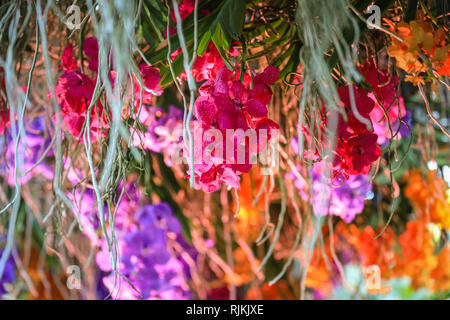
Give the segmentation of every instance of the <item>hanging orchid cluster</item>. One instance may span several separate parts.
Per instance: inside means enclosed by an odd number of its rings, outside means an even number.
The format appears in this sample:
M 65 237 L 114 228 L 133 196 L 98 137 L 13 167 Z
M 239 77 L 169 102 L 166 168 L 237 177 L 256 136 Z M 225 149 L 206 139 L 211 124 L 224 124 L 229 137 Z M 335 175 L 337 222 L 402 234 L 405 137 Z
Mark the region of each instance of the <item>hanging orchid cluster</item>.
M 390 74 L 387 69 L 378 68 L 372 59 L 361 66 L 361 72 L 370 86 L 370 90 L 364 89 L 355 85 L 341 86 L 337 88 L 342 110 L 338 118 L 336 133 L 335 147 L 333 151 L 332 176 L 333 180 L 341 175 L 347 179 L 352 175 L 367 175 L 373 163 L 381 157 L 381 146 L 386 146 L 390 140 L 397 140 L 410 134 L 408 115 L 401 96 L 398 92 L 398 78 Z M 327 143 L 324 131 L 328 121 L 327 115 L 322 113 L 319 125 L 322 134 L 323 145 L 319 145 L 316 149 L 312 159 L 316 161 L 322 160 L 320 154 L 324 149 Z M 302 125 L 302 131 L 310 145 L 315 138 L 311 136 L 309 126 Z M 311 150 L 305 150 L 305 157 L 310 154 Z M 312 126 L 316 126 L 315 122 Z
M 111 115 L 107 110 L 106 105 L 108 101 L 105 93 L 99 94 L 100 89 L 95 94 L 96 84 L 96 79 L 89 76 L 81 71 L 74 57 L 74 47 L 69 43 L 63 53 L 60 66 L 64 71 L 59 78 L 55 90 L 57 100 L 61 107 L 61 112 L 66 130 L 72 134 L 76 139 L 82 139 L 83 132 L 85 124 L 88 117 L 90 126 L 87 130 L 93 141 L 106 134 L 111 122 Z M 143 86 L 141 87 L 139 80 L 133 76 L 134 98 L 134 106 L 137 110 L 141 104 L 149 104 L 154 94 L 161 94 L 161 87 L 159 86 L 160 76 L 159 70 L 145 64 L 141 64 L 139 70 Z M 98 79 L 98 43 L 96 37 L 89 37 L 83 43 L 83 53 L 88 59 L 88 67 Z M 113 61 L 110 61 L 112 66 L 109 76 L 112 84 L 114 84 L 115 73 Z
M 239 175 L 250 171 L 252 164 L 251 153 L 258 154 L 266 147 L 274 131 L 278 129 L 278 125 L 268 117 L 267 105 L 271 101 L 272 93 L 270 86 L 280 79 L 279 71 L 276 67 L 269 66 L 264 71 L 253 78 L 253 88 L 250 89 L 237 79 L 238 73 L 233 78 L 231 73 L 225 66 L 220 70 L 216 78 L 206 81 L 199 89 L 200 95 L 195 102 L 195 112 L 198 122 L 193 122 L 194 136 L 201 137 L 196 142 L 196 152 L 201 158 L 195 165 L 195 175 L 196 187 L 201 188 L 208 192 L 218 190 L 222 183 L 239 190 L 240 184 Z M 207 132 L 214 128 L 219 134 L 219 141 L 214 141 L 223 149 L 220 154 L 211 154 L 211 158 L 203 158 L 203 150 L 212 143 L 205 137 L 203 131 Z M 245 132 L 250 129 L 256 132 L 255 141 L 251 142 L 246 137 Z M 243 149 L 237 146 L 235 142 L 243 144 Z

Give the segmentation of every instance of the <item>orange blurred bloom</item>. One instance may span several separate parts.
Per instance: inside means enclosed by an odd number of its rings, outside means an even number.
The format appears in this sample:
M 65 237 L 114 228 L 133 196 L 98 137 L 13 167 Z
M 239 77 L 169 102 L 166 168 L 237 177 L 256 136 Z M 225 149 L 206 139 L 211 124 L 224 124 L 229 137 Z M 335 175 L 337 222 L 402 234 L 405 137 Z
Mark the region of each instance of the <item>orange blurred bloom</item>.
M 264 215 L 260 213 L 263 212 L 265 206 L 264 201 L 264 195 L 263 193 L 254 207 L 253 203 L 255 198 L 262 185 L 263 179 L 256 167 L 252 172 L 251 179 L 249 173 L 242 175 L 241 189 L 239 191 L 239 200 L 240 210 L 239 215 L 236 220 L 236 224 L 237 232 L 249 243 L 253 243 L 257 238 L 264 224 Z
M 436 170 L 430 170 L 424 179 L 419 171 L 412 171 L 406 176 L 405 180 L 409 182 L 405 190 L 405 196 L 410 199 L 413 204 L 417 209 L 419 218 L 437 224 L 442 228 L 446 229 L 450 229 L 450 200 L 446 193 L 448 189 L 446 183 L 438 174 Z
M 249 289 L 247 293 L 246 300 L 293 300 L 295 299 L 286 281 L 281 280 L 271 286 L 267 282 L 260 288 L 253 287 Z
M 430 62 L 440 75 L 445 76 L 450 75 L 450 56 L 449 52 L 450 46 L 445 44 L 446 38 L 445 31 L 441 28 L 435 30 L 431 22 L 425 21 L 416 21 L 407 22 L 401 22 L 396 25 L 391 24 L 391 30 L 399 35 L 403 40 L 403 42 L 393 36 L 391 44 L 388 49 L 388 54 L 396 59 L 398 67 L 406 71 L 407 73 L 416 74 L 416 76 L 405 79 L 416 84 L 422 82 L 417 75 L 424 72 L 429 69 L 419 56 L 423 54 L 430 59 Z

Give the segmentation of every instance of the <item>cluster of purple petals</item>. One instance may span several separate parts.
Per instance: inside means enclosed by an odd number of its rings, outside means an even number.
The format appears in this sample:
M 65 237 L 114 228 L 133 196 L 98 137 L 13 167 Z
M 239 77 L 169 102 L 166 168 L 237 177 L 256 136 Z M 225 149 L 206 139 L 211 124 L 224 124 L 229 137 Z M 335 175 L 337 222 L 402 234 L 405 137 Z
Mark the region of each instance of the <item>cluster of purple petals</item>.
M 353 221 L 356 215 L 362 212 L 364 208 L 364 201 L 367 195 L 371 190 L 371 186 L 367 176 L 361 175 L 357 175 L 355 176 L 351 176 L 346 180 L 341 177 L 342 184 L 335 186 L 324 184 L 317 179 L 313 186 L 315 197 L 313 206 L 316 214 L 321 215 L 333 215 L 341 217 L 347 224 Z
M 351 176 L 347 179 L 341 175 L 335 179 L 325 179 L 325 167 L 319 162 L 313 165 L 312 172 L 312 189 L 308 198 L 309 183 L 293 170 L 288 176 L 294 183 L 304 201 L 308 201 L 311 198 L 313 210 L 315 214 L 320 216 L 333 215 L 341 217 L 347 223 L 352 222 L 357 214 L 361 213 L 364 208 L 364 201 L 366 197 L 371 190 L 371 185 L 367 175 L 357 175 Z M 293 138 L 291 142 L 294 151 L 298 153 L 298 147 L 297 138 Z M 297 171 L 301 168 L 297 166 Z
M 392 121 L 391 128 L 394 135 L 395 135 L 394 140 L 398 140 L 407 137 L 411 135 L 412 125 L 412 113 L 410 110 L 406 110 L 405 116 L 400 119 L 396 118 Z M 380 129 L 380 124 L 375 124 L 374 127 L 375 132 L 379 135 L 379 140 L 382 139 L 381 147 L 386 147 L 389 143 L 390 136 L 390 132 L 385 129 L 384 130 L 383 136 L 384 137 L 380 138 L 381 133 Z
M 67 179 L 72 183 L 73 187 L 72 191 L 66 194 L 68 198 L 72 203 L 74 215 L 81 225 L 82 232 L 90 241 L 93 247 L 100 246 L 101 242 L 100 229 L 100 221 L 98 215 L 98 210 L 95 193 L 92 188 L 82 188 L 83 175 L 77 168 L 71 167 L 69 159 L 65 160 L 65 168 L 67 171 Z M 135 227 L 135 221 L 134 214 L 142 204 L 142 196 L 137 187 L 137 183 L 126 183 L 124 188 L 123 184 L 120 184 L 116 191 L 116 201 L 118 201 L 117 209 L 113 209 L 115 213 L 114 227 L 120 232 L 124 232 Z M 109 216 L 106 204 L 103 209 L 106 222 Z
M 364 208 L 364 201 L 367 195 L 371 190 L 370 180 L 364 175 L 360 175 L 350 176 L 347 180 L 342 177 L 333 181 L 328 180 L 324 181 L 322 173 L 314 166 L 313 170 L 311 199 L 312 197 L 312 206 L 315 214 L 320 216 L 333 215 L 341 217 L 347 223 L 352 222 L 357 214 L 361 213 Z M 301 197 L 304 201 L 308 201 L 308 183 L 291 172 L 290 178 L 294 180 L 295 186 L 299 189 Z
M 22 158 L 22 162 L 17 163 L 22 176 L 19 182 L 22 184 L 27 182 L 34 176 L 40 174 L 49 179 L 53 179 L 53 172 L 45 160 L 28 173 L 27 172 L 36 164 L 51 142 L 51 137 L 44 117 L 34 117 L 26 120 L 24 124 L 25 133 L 20 140 L 17 150 L 24 156 L 17 159 Z M 14 185 L 15 151 L 15 144 L 11 129 L 0 138 L 0 150 L 5 158 L 5 161 L 0 161 L 0 173 L 10 185 Z M 47 153 L 47 157 L 52 156 L 52 151 Z
M 114 236 L 117 242 L 117 250 L 118 258 L 117 269 L 123 277 L 116 278 L 111 264 L 110 255 L 106 241 L 102 236 L 97 207 L 95 192 L 89 188 L 81 188 L 82 174 L 75 168 L 71 167 L 68 171 L 68 178 L 74 186 L 73 192 L 66 194 L 73 204 L 74 213 L 79 219 L 83 233 L 90 241 L 92 246 L 100 249 L 96 257 L 96 262 L 100 269 L 101 281 L 98 292 L 100 298 L 108 297 L 115 299 L 185 299 L 190 297 L 190 292 L 185 280 L 190 273 L 186 262 L 171 250 L 171 245 L 176 243 L 179 250 L 193 257 L 195 253 L 194 249 L 187 244 L 181 233 L 181 226 L 168 204 L 162 203 L 155 205 L 145 205 L 144 197 L 136 182 L 129 182 L 120 185 L 116 191 L 116 200 L 118 204 L 114 211 Z M 104 206 L 105 221 L 108 221 L 108 211 Z M 110 238 L 112 230 L 107 227 Z M 66 169 L 70 166 L 66 160 Z
M 15 265 L 13 259 L 10 254 L 10 256 L 6 261 L 5 268 L 3 272 L 3 274 L 0 278 L 0 299 L 1 299 L 3 295 L 8 292 L 7 291 L 5 285 L 11 284 L 15 281 L 16 277 L 16 270 Z M 0 234 L 0 247 L 1 245 L 2 247 L 5 242 L 5 237 Z M 3 249 L 0 249 L 0 257 L 1 257 L 3 253 Z
M 183 120 L 183 111 L 171 104 L 167 113 L 164 109 L 157 107 L 142 107 L 139 117 L 139 122 L 147 128 L 145 132 L 136 131 L 133 137 L 133 145 L 136 146 L 141 147 L 145 150 L 150 150 L 154 152 L 163 153 L 165 161 L 168 166 L 172 166 L 171 156 L 182 140 Z
M 113 299 L 157 299 L 172 300 L 189 299 L 191 295 L 186 279 L 189 273 L 185 262 L 181 257 L 174 253 L 173 244 L 176 243 L 180 249 L 187 251 L 191 250 L 182 237 L 180 222 L 175 218 L 169 205 L 165 203 L 144 206 L 135 213 L 134 218 L 135 223 L 116 227 L 116 233 L 119 255 L 118 270 L 123 277 L 116 278 L 111 263 L 106 241 L 101 244 L 101 250 L 97 253 L 96 261 L 101 270 L 109 274 L 103 278 L 103 283 L 109 291 Z
M 5 285 L 10 284 L 14 282 L 16 278 L 15 267 L 12 257 L 10 256 L 7 261 L 5 267 L 3 274 L 0 280 L 0 298 L 6 293 L 7 293 L 5 286 Z M 0 256 L 1 256 L 3 252 L 1 249 L 0 252 Z

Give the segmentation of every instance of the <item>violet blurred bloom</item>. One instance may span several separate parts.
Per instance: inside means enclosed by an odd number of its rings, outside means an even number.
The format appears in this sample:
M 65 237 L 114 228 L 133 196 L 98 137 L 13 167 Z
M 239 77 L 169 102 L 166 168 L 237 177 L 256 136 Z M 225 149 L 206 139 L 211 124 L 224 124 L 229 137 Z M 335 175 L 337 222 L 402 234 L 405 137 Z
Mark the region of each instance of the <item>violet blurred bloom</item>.
M 100 269 L 111 274 L 103 278 L 103 283 L 112 293 L 112 297 L 118 299 L 163 299 L 174 300 L 191 298 L 191 294 L 186 282 L 188 275 L 186 263 L 181 257 L 177 256 L 169 249 L 172 242 L 177 242 L 181 248 L 187 251 L 190 249 L 181 235 L 181 224 L 174 216 L 169 205 L 165 203 L 143 206 L 135 215 L 135 228 L 127 228 L 126 232 L 117 231 L 118 248 L 120 253 L 120 259 L 118 266 L 122 275 L 126 277 L 128 282 L 120 278 L 115 281 L 109 254 L 106 243 L 102 242 L 101 251 L 97 254 L 96 261 Z
M 400 119 L 408 124 L 408 126 L 404 124 L 406 123 L 401 122 L 400 125 L 400 129 L 398 135 L 399 137 L 397 138 L 403 138 L 411 135 L 412 125 L 412 113 L 410 110 L 406 110 L 406 115 Z M 409 125 L 409 129 L 408 127 Z
M 19 182 L 21 184 L 28 182 L 31 178 L 39 174 L 48 179 L 53 179 L 53 172 L 48 164 L 44 160 L 27 174 L 25 173 L 34 166 L 51 143 L 51 138 L 45 123 L 44 117 L 36 117 L 25 121 L 25 134 L 20 140 L 18 147 L 18 152 L 23 154 L 23 162 L 18 164 L 18 167 L 22 176 Z M 15 151 L 15 143 L 10 130 L 4 136 L 0 137 L 0 150 L 6 158 L 6 162 L 1 160 L 0 169 L 0 174 L 5 177 L 9 185 L 14 185 Z M 53 151 L 51 149 L 46 155 L 49 157 L 53 155 Z M 18 157 L 19 162 L 21 157 Z
M 172 105 L 171 106 L 166 114 L 162 108 L 154 107 L 142 108 L 140 113 L 139 120 L 146 127 L 146 131 L 142 132 L 137 130 L 133 136 L 133 145 L 151 151 L 164 154 L 164 160 L 168 166 L 173 166 L 171 159 L 173 153 L 182 141 L 183 119 L 183 111 Z
M 402 120 L 406 122 L 411 128 L 411 111 L 406 109 L 405 109 L 402 98 L 400 98 L 400 107 L 395 103 L 387 112 L 389 116 L 392 130 L 392 134 L 395 135 L 394 140 L 399 140 L 410 135 L 410 133 L 406 125 L 402 121 Z M 377 106 L 370 114 L 373 121 L 374 133 L 378 135 L 377 143 L 383 147 L 387 145 L 391 137 L 391 133 L 389 129 L 389 124 L 387 120 L 383 111 Z
M 4 294 L 7 293 L 6 286 L 7 285 L 11 284 L 15 281 L 16 277 L 16 271 L 15 264 L 11 255 L 10 255 L 8 259 L 6 260 L 5 269 L 4 268 L 3 274 L 0 278 L 0 300 Z M 6 243 L 5 238 L 1 233 L 0 235 L 0 246 L 2 246 Z M 3 249 L 0 249 L 0 257 L 1 257 L 3 253 Z
M 96 197 L 93 189 L 87 188 L 83 190 L 76 188 L 71 192 L 66 194 L 73 205 L 73 214 L 79 221 L 81 225 L 83 234 L 89 239 L 93 247 L 102 245 L 98 235 L 100 227 Z M 133 183 L 127 183 L 125 186 L 126 191 L 121 198 L 115 213 L 115 231 L 119 233 L 125 233 L 130 231 L 136 229 L 135 222 L 133 215 L 139 208 L 140 199 L 142 196 L 140 192 Z M 78 171 L 72 167 L 68 174 L 73 173 L 73 179 L 68 179 L 75 185 L 80 182 L 79 175 L 74 172 Z M 116 192 L 117 199 L 118 198 L 124 185 L 120 184 Z M 108 219 L 108 210 L 105 205 L 103 209 L 106 222 Z
M 347 223 L 352 222 L 357 214 L 361 213 L 364 208 L 364 201 L 367 195 L 371 190 L 370 182 L 367 176 L 361 175 L 350 176 L 348 180 L 342 177 L 331 182 L 328 180 L 323 182 L 323 171 L 321 163 L 316 163 L 313 168 L 311 200 L 313 208 L 315 214 L 320 216 L 333 215 L 341 217 Z M 297 175 L 293 171 L 289 176 L 294 182 L 295 186 L 299 189 L 300 195 L 304 201 L 308 201 L 308 191 L 307 193 L 308 184 L 305 180 Z
M 93 246 L 96 246 L 100 244 L 99 235 L 98 237 L 97 230 L 100 225 L 97 213 L 97 208 L 96 204 L 94 191 L 91 189 L 87 189 L 83 191 L 76 189 L 71 193 L 67 194 L 68 198 L 72 201 L 74 214 L 79 221 L 81 225 L 83 234 L 88 238 Z

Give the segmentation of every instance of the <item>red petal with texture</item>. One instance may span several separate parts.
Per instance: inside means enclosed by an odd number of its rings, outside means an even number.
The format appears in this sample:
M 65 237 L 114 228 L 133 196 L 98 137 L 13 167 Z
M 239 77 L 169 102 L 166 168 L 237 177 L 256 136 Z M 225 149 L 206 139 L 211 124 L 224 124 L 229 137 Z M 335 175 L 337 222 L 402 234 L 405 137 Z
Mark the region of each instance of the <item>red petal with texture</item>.
M 258 100 L 254 99 L 250 99 L 245 105 L 245 111 L 247 111 L 250 116 L 255 117 L 263 117 L 267 116 L 268 111 L 266 105 L 262 102 Z
M 249 94 L 248 91 L 243 85 L 240 81 L 233 81 L 230 90 L 232 99 L 237 100 L 241 103 L 244 104 L 247 102 Z
M 73 48 L 72 44 L 69 43 L 64 50 L 61 59 L 61 63 L 60 67 L 62 67 L 66 72 L 78 69 L 76 61 L 73 56 Z
M 254 79 L 254 83 L 256 84 L 260 83 L 261 84 L 270 85 L 274 83 L 280 79 L 280 72 L 278 68 L 274 66 L 268 66 L 262 73 L 255 76 Z
M 216 106 L 205 96 L 201 96 L 196 100 L 195 105 L 195 113 L 198 119 L 205 123 L 209 125 L 213 122 L 216 116 L 217 110 Z
M 256 99 L 262 102 L 267 105 L 268 104 L 269 104 L 272 98 L 272 93 L 271 88 L 264 84 L 255 84 L 255 85 L 251 91 L 251 97 L 252 99 Z
M 140 67 L 140 72 L 144 82 L 145 87 L 146 87 L 151 90 L 155 90 L 158 86 L 161 79 L 160 71 L 157 69 L 146 64 L 141 64 Z
M 232 111 L 236 110 L 236 108 L 234 104 L 228 97 L 228 95 L 220 94 L 214 96 L 214 101 L 216 105 L 219 110 L 225 110 Z
M 219 80 L 215 82 L 214 87 L 214 95 L 222 94 L 224 95 L 228 95 L 229 91 L 229 88 L 227 82 L 223 80 Z
M 213 80 L 208 80 L 202 84 L 199 89 L 200 96 L 201 95 L 211 95 L 213 94 L 214 82 Z
M 231 76 L 231 71 L 225 66 L 220 69 L 220 70 L 217 74 L 216 78 L 216 82 L 220 80 L 222 80 L 228 82 Z

